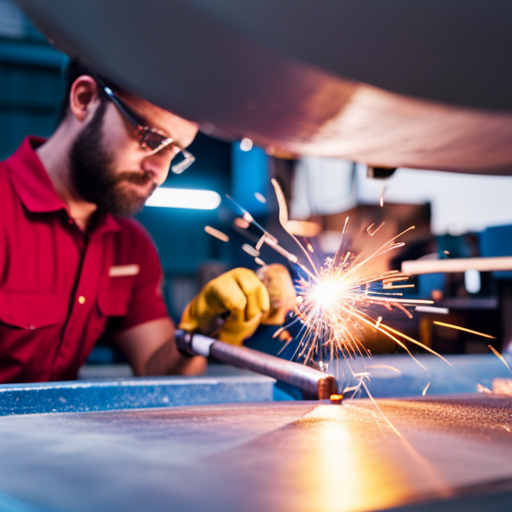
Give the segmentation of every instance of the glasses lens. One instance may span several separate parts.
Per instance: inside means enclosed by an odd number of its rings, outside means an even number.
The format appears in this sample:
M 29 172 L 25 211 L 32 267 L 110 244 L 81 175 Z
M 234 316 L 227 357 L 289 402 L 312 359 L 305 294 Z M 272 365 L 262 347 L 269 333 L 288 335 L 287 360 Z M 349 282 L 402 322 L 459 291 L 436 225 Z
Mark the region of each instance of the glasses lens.
M 146 127 L 141 127 L 140 132 L 140 145 L 152 151 L 159 150 L 165 141 L 169 140 L 166 137 Z

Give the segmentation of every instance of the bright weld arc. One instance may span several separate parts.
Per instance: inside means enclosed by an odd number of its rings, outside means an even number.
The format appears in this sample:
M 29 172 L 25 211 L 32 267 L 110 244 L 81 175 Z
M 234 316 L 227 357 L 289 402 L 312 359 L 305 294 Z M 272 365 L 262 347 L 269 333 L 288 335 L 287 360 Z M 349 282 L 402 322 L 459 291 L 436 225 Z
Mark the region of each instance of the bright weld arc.
M 305 273 L 297 283 L 297 302 L 292 320 L 276 331 L 276 338 L 293 324 L 300 322 L 299 342 L 292 359 L 303 359 L 305 364 L 313 363 L 314 357 L 326 353 L 331 358 L 371 355 L 358 337 L 358 330 L 369 328 L 381 333 L 402 348 L 423 368 L 428 372 L 427 368 L 417 360 L 404 343 L 399 338 L 412 343 L 430 352 L 452 366 L 445 358 L 420 342 L 390 327 L 366 312 L 374 306 L 380 306 L 389 311 L 398 310 L 412 318 L 412 314 L 407 308 L 434 304 L 432 300 L 411 299 L 403 298 L 401 293 L 391 293 L 385 291 L 409 285 L 395 285 L 410 278 L 398 271 L 392 271 L 366 278 L 357 278 L 357 271 L 373 259 L 406 244 L 395 241 L 415 227 L 410 227 L 391 239 L 362 261 L 344 247 L 348 217 L 346 218 L 341 240 L 334 258 L 327 258 L 321 267 L 317 267 L 311 258 L 307 246 L 302 245 L 294 235 L 287 230 L 288 212 L 284 195 L 277 181 L 272 180 L 279 207 L 280 224 L 295 242 L 307 261 L 308 266 L 301 263 L 298 256 L 279 245 L 278 240 L 257 223 L 247 211 L 228 196 L 236 211 L 246 222 L 261 230 L 258 248 L 265 244 L 272 248 Z M 332 295 L 330 300 L 315 299 L 315 288 L 323 283 L 329 283 L 339 287 L 341 291 Z M 377 406 L 363 380 L 370 377 L 368 372 L 359 372 L 359 382 L 357 386 L 345 387 L 344 392 L 358 390 L 363 386 L 381 414 L 390 423 Z M 381 229 L 382 224 L 372 232 L 373 225 L 368 227 L 367 233 L 371 236 Z M 348 364 L 354 378 L 358 375 Z M 289 340 L 283 349 L 289 345 Z
M 363 354 L 366 350 L 355 334 L 358 329 L 370 327 L 380 332 L 406 350 L 406 346 L 394 335 L 388 327 L 361 310 L 362 307 L 381 306 L 389 310 L 395 308 L 411 316 L 406 308 L 422 304 L 433 304 L 428 300 L 403 299 L 399 296 L 370 289 L 369 285 L 381 283 L 390 286 L 399 281 L 404 281 L 409 278 L 397 271 L 391 271 L 374 277 L 361 279 L 357 278 L 356 271 L 368 262 L 384 253 L 402 246 L 404 244 L 395 242 L 398 237 L 408 232 L 412 227 L 388 241 L 370 256 L 360 263 L 352 253 L 343 250 L 343 237 L 334 260 L 329 257 L 321 267 L 317 268 L 308 253 L 308 249 L 302 245 L 294 235 L 289 234 L 296 242 L 309 263 L 309 268 L 300 263 L 298 257 L 279 245 L 278 240 L 256 223 L 250 214 L 230 197 L 228 197 L 237 211 L 244 219 L 260 229 L 262 234 L 256 248 L 260 247 L 262 242 L 271 247 L 293 264 L 298 266 L 307 276 L 299 278 L 298 287 L 298 295 L 302 300 L 295 306 L 295 315 L 302 322 L 301 337 L 294 357 L 304 358 L 307 363 L 326 348 L 332 359 L 340 354 L 345 355 Z M 288 213 L 283 193 L 276 181 L 272 180 L 279 206 L 279 220 L 285 230 L 288 222 Z M 328 294 L 317 294 L 317 286 L 325 286 L 338 291 Z M 418 341 L 402 335 L 408 340 L 428 350 L 430 350 Z M 348 221 L 347 217 L 342 234 L 345 234 Z

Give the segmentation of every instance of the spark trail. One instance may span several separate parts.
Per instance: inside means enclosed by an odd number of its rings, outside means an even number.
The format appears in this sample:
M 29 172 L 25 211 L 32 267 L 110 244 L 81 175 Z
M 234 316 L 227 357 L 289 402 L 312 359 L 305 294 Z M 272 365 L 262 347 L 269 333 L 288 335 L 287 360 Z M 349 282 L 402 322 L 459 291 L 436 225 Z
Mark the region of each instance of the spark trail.
M 362 276 L 362 272 L 370 262 L 384 254 L 404 246 L 398 239 L 415 227 L 413 226 L 386 242 L 367 258 L 360 260 L 356 255 L 345 248 L 345 237 L 349 218 L 346 218 L 339 247 L 334 256 L 326 258 L 321 266 L 316 266 L 311 256 L 312 246 L 307 242 L 304 246 L 288 229 L 288 212 L 283 192 L 276 180 L 272 180 L 279 207 L 279 219 L 282 226 L 296 243 L 299 250 L 297 255 L 280 246 L 278 240 L 254 220 L 250 213 L 228 196 L 244 222 L 257 228 L 260 237 L 254 247 L 249 248 L 244 246 L 244 250 L 254 256 L 257 262 L 262 262 L 258 253 L 264 244 L 270 247 L 287 259 L 298 271 L 299 277 L 296 283 L 297 293 L 297 302 L 290 306 L 295 315 L 291 321 L 276 332 L 274 336 L 278 337 L 293 323 L 299 322 L 302 326 L 294 358 L 308 364 L 318 361 L 332 360 L 341 356 L 370 355 L 363 343 L 368 331 L 377 332 L 399 345 L 425 369 L 414 357 L 405 342 L 412 343 L 438 355 L 420 342 L 386 325 L 376 310 L 398 311 L 411 318 L 415 307 L 432 304 L 432 300 L 417 300 L 404 297 L 401 289 L 414 286 L 408 283 L 408 276 L 398 271 L 390 271 L 372 276 Z M 382 223 L 377 227 L 370 225 L 367 230 L 368 236 L 373 236 L 382 228 Z

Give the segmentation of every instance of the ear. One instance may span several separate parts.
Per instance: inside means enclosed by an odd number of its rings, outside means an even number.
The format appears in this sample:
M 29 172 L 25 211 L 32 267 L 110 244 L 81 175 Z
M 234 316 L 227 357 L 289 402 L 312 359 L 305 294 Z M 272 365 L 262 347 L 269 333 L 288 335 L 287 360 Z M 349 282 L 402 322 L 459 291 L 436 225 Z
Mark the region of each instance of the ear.
M 80 121 L 85 121 L 95 108 L 99 101 L 99 95 L 98 86 L 95 80 L 90 76 L 86 75 L 82 75 L 75 80 L 71 86 L 69 100 L 69 108 L 72 114 Z

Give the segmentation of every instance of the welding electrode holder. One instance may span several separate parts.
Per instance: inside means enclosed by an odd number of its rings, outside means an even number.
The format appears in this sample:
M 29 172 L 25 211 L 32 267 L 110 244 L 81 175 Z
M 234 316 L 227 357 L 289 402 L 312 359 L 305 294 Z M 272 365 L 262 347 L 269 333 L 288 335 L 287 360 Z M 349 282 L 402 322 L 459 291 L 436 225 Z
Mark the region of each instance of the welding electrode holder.
M 175 336 L 177 347 L 180 353 L 188 357 L 192 357 L 199 354 L 194 353 L 192 349 L 192 338 L 194 334 L 188 331 L 182 330 L 180 329 L 175 331 Z
M 273 378 L 301 389 L 307 396 L 325 400 L 337 392 L 337 383 L 334 377 L 304 365 L 286 360 L 245 347 L 239 347 L 205 336 L 178 329 L 175 335 L 177 346 L 180 352 L 187 356 L 201 355 L 205 357 L 211 356 L 219 361 L 236 367 L 253 371 Z

